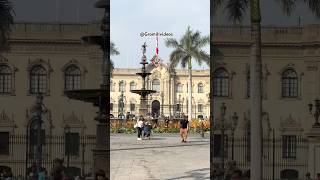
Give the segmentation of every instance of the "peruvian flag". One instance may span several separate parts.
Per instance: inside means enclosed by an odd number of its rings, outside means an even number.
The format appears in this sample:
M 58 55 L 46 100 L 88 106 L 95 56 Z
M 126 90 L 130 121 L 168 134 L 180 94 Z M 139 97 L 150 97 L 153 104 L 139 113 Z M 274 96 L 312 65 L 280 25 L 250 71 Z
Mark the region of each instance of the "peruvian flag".
M 158 44 L 158 36 L 156 36 L 156 55 L 158 56 L 159 51 Z

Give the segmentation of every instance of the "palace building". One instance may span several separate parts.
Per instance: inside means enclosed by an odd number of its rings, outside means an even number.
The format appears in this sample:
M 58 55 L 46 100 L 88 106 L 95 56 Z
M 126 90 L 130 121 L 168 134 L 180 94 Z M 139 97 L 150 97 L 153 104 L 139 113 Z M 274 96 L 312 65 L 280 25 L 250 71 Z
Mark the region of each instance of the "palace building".
M 307 25 L 302 27 L 262 27 L 262 90 L 262 109 L 263 149 L 263 175 L 265 179 L 302 179 L 306 172 L 310 172 L 312 177 L 316 177 L 316 173 L 320 173 L 320 136 L 318 120 L 320 104 L 314 101 L 320 98 L 320 72 L 319 68 L 320 52 L 320 25 Z M 251 31 L 250 27 L 238 26 L 231 27 L 225 26 L 212 26 L 212 44 L 222 52 L 223 56 L 215 62 L 214 76 L 211 80 L 214 84 L 214 120 L 214 156 L 218 161 L 223 153 L 221 149 L 221 130 L 225 130 L 227 143 L 224 150 L 225 158 L 229 160 L 235 160 L 242 169 L 250 169 L 250 163 L 250 61 Z M 224 116 L 220 115 L 222 103 L 226 103 L 226 111 Z
M 171 71 L 167 64 L 161 63 L 158 67 L 151 63 L 147 67 L 147 71 L 152 73 L 147 80 L 147 89 L 157 90 L 156 93 L 149 95 L 148 100 L 148 107 L 150 115 L 155 118 L 161 117 L 161 115 L 168 117 L 176 117 L 183 113 L 187 114 L 188 110 L 187 108 L 188 100 L 188 71 L 181 69 Z M 113 76 L 111 80 L 111 114 L 115 117 L 119 117 L 120 113 L 138 115 L 139 109 L 140 96 L 136 94 L 131 93 L 130 90 L 141 89 L 142 83 L 141 77 L 139 77 L 135 74 L 141 70 L 139 69 L 115 69 L 113 72 Z M 193 70 L 192 73 L 192 117 L 195 118 L 208 118 L 210 110 L 209 107 L 209 98 L 210 84 L 209 70 Z
M 101 82 L 101 73 L 102 53 L 98 46 L 83 45 L 79 39 L 83 36 L 100 34 L 99 23 L 76 24 L 34 23 L 16 23 L 11 36 L 11 51 L 1 54 L 0 63 L 0 167 L 10 168 L 15 176 L 24 175 L 26 167 L 30 167 L 35 160 L 36 141 L 33 121 L 35 110 L 36 95 L 39 91 L 44 94 L 43 129 L 43 166 L 50 171 L 52 167 L 52 159 L 62 158 L 79 174 L 90 173 L 93 163 L 91 150 L 95 144 L 96 123 L 95 119 L 98 109 L 91 104 L 69 99 L 64 94 L 65 90 L 98 88 Z M 320 72 L 319 68 L 320 56 L 320 25 L 311 25 L 300 27 L 262 27 L 263 115 L 262 123 L 264 142 L 263 153 L 264 177 L 271 180 L 274 173 L 275 179 L 286 178 L 303 178 L 305 173 L 309 171 L 313 176 L 320 171 L 320 144 L 316 138 L 319 134 L 312 128 L 318 117 L 320 110 L 320 105 L 316 104 L 311 107 L 309 103 L 315 104 L 315 99 L 320 98 Z M 250 162 L 250 106 L 249 68 L 250 58 L 250 27 L 235 26 L 213 26 L 212 43 L 225 55 L 215 62 L 214 78 L 210 79 L 210 70 L 192 70 L 192 118 L 209 118 L 210 111 L 209 106 L 210 81 L 214 86 L 214 122 L 214 158 L 219 159 L 223 153 L 226 160 L 235 160 L 241 169 L 248 169 Z M 148 97 L 148 107 L 150 114 L 155 117 L 164 116 L 175 117 L 187 112 L 188 96 L 187 88 L 188 74 L 186 69 L 171 70 L 167 64 L 162 63 L 158 66 L 150 63 L 146 69 L 152 73 L 147 80 L 147 88 L 158 91 Z M 138 115 L 140 96 L 129 91 L 141 88 L 141 79 L 135 74 L 141 69 L 116 68 L 111 79 L 111 107 L 110 112 L 116 119 L 122 114 Z M 222 126 L 225 129 L 226 143 L 224 151 L 220 150 Z M 223 101 L 226 105 L 226 113 L 222 118 L 220 107 Z M 24 162 L 28 158 L 28 165 Z M 236 119 L 234 113 L 238 114 Z

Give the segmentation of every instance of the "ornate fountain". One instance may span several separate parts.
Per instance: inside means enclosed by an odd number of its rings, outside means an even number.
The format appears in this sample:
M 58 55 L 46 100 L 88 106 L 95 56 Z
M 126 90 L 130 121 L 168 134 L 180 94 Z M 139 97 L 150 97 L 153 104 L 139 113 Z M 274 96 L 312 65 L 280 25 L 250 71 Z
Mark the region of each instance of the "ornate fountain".
M 110 16 L 109 12 L 110 6 L 110 0 L 99 0 L 95 5 L 96 8 L 104 9 L 104 16 L 101 22 L 101 26 L 100 28 L 103 33 L 99 36 L 86 36 L 81 38 L 84 43 L 100 46 L 103 52 L 102 71 L 102 83 L 99 88 L 95 89 L 87 89 L 79 90 L 65 91 L 65 93 L 69 98 L 87 102 L 93 103 L 94 106 L 98 106 L 99 110 L 98 115 L 94 119 L 98 121 L 96 133 L 96 145 L 93 150 L 93 158 L 94 162 L 93 173 L 95 176 L 97 172 L 101 173 L 101 170 L 104 171 L 106 177 L 110 179 L 110 143 L 109 139 L 110 135 L 110 102 L 109 104 L 110 96 L 110 61 L 109 57 L 110 51 Z
M 135 74 L 142 77 L 142 88 L 139 90 L 131 90 L 132 93 L 135 93 L 140 95 L 140 103 L 139 112 L 139 116 L 143 116 L 145 119 L 147 116 L 148 111 L 147 104 L 147 97 L 149 94 L 156 93 L 156 91 L 154 90 L 150 90 L 146 89 L 146 77 L 147 77 L 152 74 L 148 72 L 146 72 L 146 64 L 148 64 L 147 59 L 145 54 L 146 52 L 146 48 L 147 46 L 145 42 L 142 46 L 142 54 L 143 52 L 142 58 L 140 64 L 142 64 L 141 72 Z

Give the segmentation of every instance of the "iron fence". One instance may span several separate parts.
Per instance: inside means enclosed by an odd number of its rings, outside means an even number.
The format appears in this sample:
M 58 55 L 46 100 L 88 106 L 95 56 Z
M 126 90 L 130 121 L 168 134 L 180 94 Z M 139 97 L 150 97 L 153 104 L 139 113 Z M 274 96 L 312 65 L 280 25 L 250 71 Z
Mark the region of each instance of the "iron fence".
M 67 166 L 67 159 L 69 159 L 69 168 L 72 169 L 74 174 L 84 176 L 92 172 L 93 164 L 93 158 L 92 150 L 95 145 L 96 138 L 94 135 L 90 135 L 80 136 L 78 147 L 72 147 L 79 153 L 69 153 L 66 150 L 68 144 L 64 135 L 45 135 L 45 141 L 42 147 L 42 167 L 45 168 L 49 176 L 53 166 L 53 160 L 57 158 L 64 159 L 64 166 Z M 0 155 L 0 169 L 10 169 L 14 178 L 20 177 L 18 178 L 24 179 L 27 175 L 27 169 L 31 168 L 32 164 L 36 162 L 35 155 L 35 145 L 27 141 L 28 137 L 24 134 L 13 134 L 9 136 L 9 141 L 7 145 L 9 146 L 9 152 Z
M 302 137 L 298 136 L 290 136 L 295 138 L 290 139 L 286 138 L 289 136 L 282 136 L 276 137 L 273 136 L 269 137 L 263 137 L 263 145 L 262 152 L 263 156 L 262 160 L 263 164 L 263 176 L 264 180 L 296 180 L 303 179 L 305 175 L 308 171 L 308 161 L 306 157 L 308 157 L 308 142 L 307 138 Z M 230 162 L 235 162 L 237 167 L 244 172 L 250 170 L 250 146 L 250 138 L 245 136 L 243 137 L 234 137 L 226 135 L 225 139 L 224 156 L 224 161 L 225 175 L 230 167 Z M 222 162 L 222 158 L 221 141 L 217 140 L 214 140 L 214 156 L 214 163 L 218 164 Z M 214 139 L 221 138 L 216 136 Z

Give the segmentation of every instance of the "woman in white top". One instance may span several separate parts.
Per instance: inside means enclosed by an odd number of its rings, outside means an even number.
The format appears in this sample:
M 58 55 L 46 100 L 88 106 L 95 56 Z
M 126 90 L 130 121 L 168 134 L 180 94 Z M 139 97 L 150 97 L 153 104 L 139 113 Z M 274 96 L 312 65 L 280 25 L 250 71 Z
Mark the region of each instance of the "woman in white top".
M 136 140 L 142 140 L 141 135 L 142 137 L 142 132 L 144 124 L 144 121 L 142 120 L 144 120 L 142 116 L 140 116 L 139 120 L 137 122 L 137 127 L 138 135 L 138 139 Z

